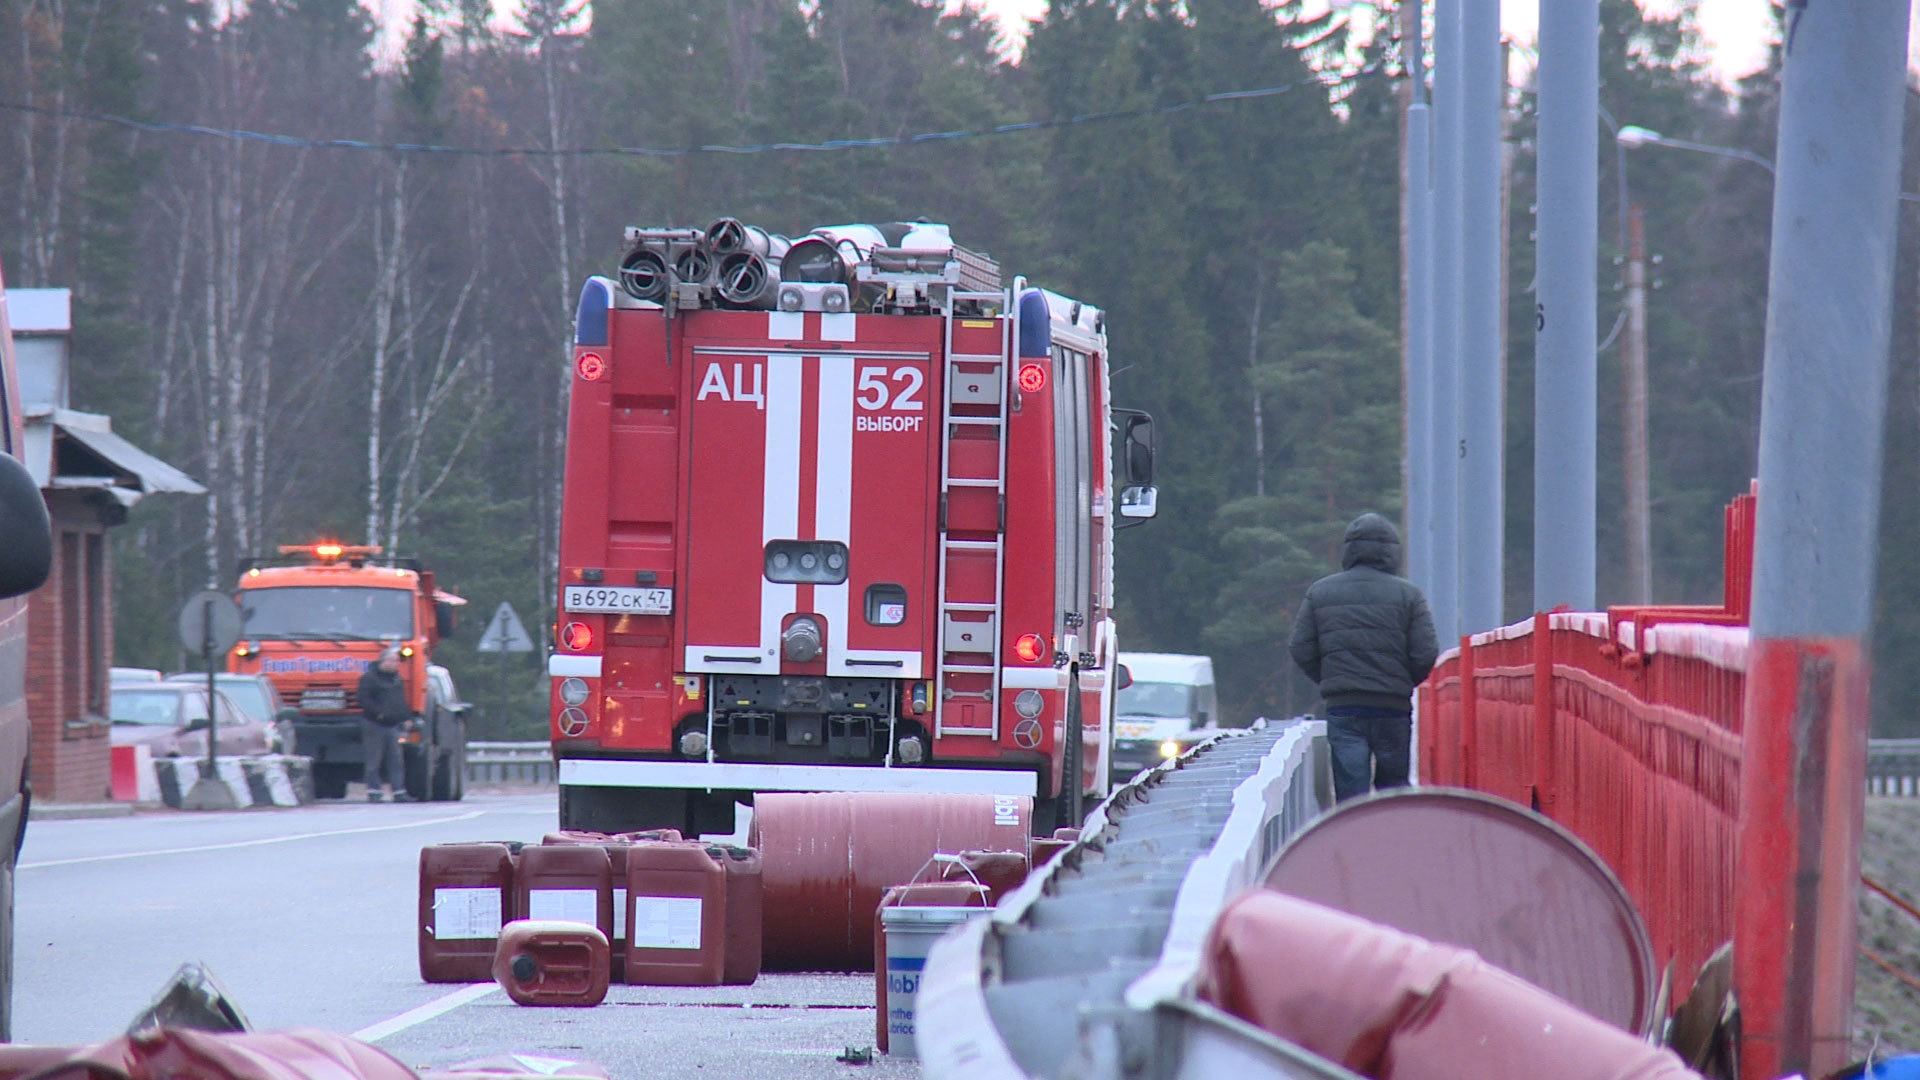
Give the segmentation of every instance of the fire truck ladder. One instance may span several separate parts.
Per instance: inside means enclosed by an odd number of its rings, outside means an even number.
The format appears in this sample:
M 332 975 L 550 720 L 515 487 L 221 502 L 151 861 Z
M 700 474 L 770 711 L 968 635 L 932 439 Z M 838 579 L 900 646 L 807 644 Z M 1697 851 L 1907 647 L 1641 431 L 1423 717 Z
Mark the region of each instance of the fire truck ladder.
M 1013 302 L 1023 284 L 1018 279 L 1010 292 L 949 292 L 945 327 L 942 458 L 939 531 L 941 651 L 935 686 L 935 736 L 980 736 L 998 740 L 1002 658 L 1000 615 L 1004 592 L 1005 558 L 1004 539 L 1006 490 L 1009 356 L 1015 341 L 1017 311 Z M 956 301 L 998 306 L 999 351 L 995 354 L 955 352 Z M 993 500 L 993 528 L 950 528 L 950 510 L 964 502 L 977 510 L 983 498 Z M 955 454 L 960 442 L 979 450 L 983 433 L 993 442 L 991 473 L 985 468 L 981 453 Z M 990 592 L 982 570 L 989 555 L 992 567 Z M 977 513 L 966 518 L 977 525 Z

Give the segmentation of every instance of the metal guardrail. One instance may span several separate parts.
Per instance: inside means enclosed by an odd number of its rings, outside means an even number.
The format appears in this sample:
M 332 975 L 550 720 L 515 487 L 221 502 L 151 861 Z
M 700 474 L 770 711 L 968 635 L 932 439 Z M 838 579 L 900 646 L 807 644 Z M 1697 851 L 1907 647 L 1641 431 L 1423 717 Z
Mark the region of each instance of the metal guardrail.
M 511 782 L 549 784 L 555 782 L 555 770 L 551 744 L 547 742 L 523 742 L 469 741 L 466 747 L 466 780 L 470 783 L 494 783 Z
M 1179 1080 L 1232 1076 L 1240 1080 L 1358 1080 L 1355 1074 L 1193 998 L 1192 991 L 1207 930 L 1227 898 L 1262 878 L 1282 844 L 1332 802 L 1324 724 L 1306 721 L 1222 733 L 1117 790 L 1088 819 L 1080 841 L 1051 860 L 991 913 L 951 931 L 933 947 L 918 994 L 916 1028 L 924 1076 L 932 1080 L 1006 1080 L 1063 1076 L 1094 1080 Z
M 1868 795 L 1903 797 L 1920 797 L 1920 738 L 1870 739 L 1866 774 Z

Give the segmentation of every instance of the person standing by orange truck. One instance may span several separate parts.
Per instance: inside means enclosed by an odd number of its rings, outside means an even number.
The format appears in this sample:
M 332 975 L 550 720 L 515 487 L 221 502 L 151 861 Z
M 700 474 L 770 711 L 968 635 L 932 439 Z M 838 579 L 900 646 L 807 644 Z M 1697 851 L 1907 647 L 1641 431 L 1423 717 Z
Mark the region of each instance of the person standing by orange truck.
M 411 715 L 406 693 L 398 673 L 400 654 L 398 646 L 388 646 L 381 654 L 377 664 L 368 667 L 358 682 L 356 696 L 363 713 L 363 744 L 365 748 L 365 778 L 369 802 L 381 802 L 383 782 L 395 801 L 411 801 L 405 792 L 399 736 L 401 727 Z

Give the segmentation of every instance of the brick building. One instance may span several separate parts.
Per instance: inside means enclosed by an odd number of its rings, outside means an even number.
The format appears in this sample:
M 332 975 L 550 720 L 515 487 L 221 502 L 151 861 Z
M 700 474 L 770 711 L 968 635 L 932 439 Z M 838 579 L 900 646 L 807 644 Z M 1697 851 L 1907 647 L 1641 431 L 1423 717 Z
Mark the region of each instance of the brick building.
M 96 802 L 108 798 L 110 733 L 108 687 L 113 651 L 112 576 L 106 530 L 125 522 L 129 508 L 145 496 L 158 493 L 204 494 L 204 489 L 186 475 L 113 434 L 108 416 L 73 411 L 69 407 L 70 292 L 64 289 L 8 289 L 7 297 L 20 380 L 27 466 L 42 487 L 53 525 L 54 557 L 51 578 L 29 601 L 27 698 L 31 729 L 31 777 L 37 801 Z

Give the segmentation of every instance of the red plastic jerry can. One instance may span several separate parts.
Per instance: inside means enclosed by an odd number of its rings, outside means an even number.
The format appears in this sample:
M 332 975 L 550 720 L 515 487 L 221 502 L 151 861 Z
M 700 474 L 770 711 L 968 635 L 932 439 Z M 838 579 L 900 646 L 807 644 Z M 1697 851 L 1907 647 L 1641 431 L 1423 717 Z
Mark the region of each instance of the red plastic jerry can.
M 514 916 L 515 861 L 512 848 L 500 843 L 433 844 L 422 849 L 419 862 L 418 937 L 419 971 L 426 982 L 475 982 L 487 980 L 502 926 Z
M 630 983 L 654 985 L 710 986 L 724 983 L 728 893 L 726 869 L 701 843 L 642 842 L 632 846 L 627 854 L 626 980 Z
M 749 985 L 756 981 L 761 970 L 763 949 L 762 861 L 759 852 L 749 848 L 726 845 L 708 847 L 709 855 L 724 866 L 726 877 L 726 939 L 722 981 L 729 985 Z
M 572 921 L 595 927 L 610 941 L 614 935 L 610 857 L 605 848 L 595 845 L 542 845 L 523 849 L 516 874 L 517 915 L 533 921 Z
M 1026 853 L 1014 851 L 962 851 L 958 857 L 959 861 L 943 864 L 941 881 L 971 881 L 988 887 L 990 905 L 996 906 L 1010 893 L 1023 884 L 1029 872 L 1029 862 Z
M 492 967 L 492 976 L 517 1004 L 533 1006 L 593 1006 L 603 1001 L 609 987 L 609 942 L 597 928 L 576 922 L 522 920 L 511 923 L 502 933 Z
M 1072 846 L 1075 841 L 1049 838 L 1034 838 L 1029 844 L 1032 869 L 1037 870 L 1048 863 L 1061 852 Z

